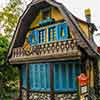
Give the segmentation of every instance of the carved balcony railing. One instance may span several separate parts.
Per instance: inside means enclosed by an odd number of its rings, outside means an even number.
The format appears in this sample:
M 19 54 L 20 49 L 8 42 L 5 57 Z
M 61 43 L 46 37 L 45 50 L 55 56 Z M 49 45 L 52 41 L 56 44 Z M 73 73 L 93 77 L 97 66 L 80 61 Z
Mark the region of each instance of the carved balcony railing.
M 63 41 L 59 41 L 51 43 L 38 45 L 34 46 L 33 46 L 27 50 L 25 50 L 21 47 L 17 48 L 14 48 L 12 52 L 12 56 L 10 60 L 11 62 L 16 61 L 26 61 L 31 60 L 35 61 L 40 60 L 38 61 L 47 60 L 52 60 L 50 61 L 56 60 L 62 58 L 60 59 L 72 58 L 73 60 L 73 57 L 79 57 L 81 54 L 79 50 L 78 49 L 76 40 L 68 39 L 70 40 Z

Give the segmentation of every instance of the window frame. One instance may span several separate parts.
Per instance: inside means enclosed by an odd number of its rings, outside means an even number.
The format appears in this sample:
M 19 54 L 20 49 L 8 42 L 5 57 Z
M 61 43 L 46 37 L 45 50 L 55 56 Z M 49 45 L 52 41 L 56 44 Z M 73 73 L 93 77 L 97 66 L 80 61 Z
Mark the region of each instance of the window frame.
M 44 44 L 46 41 L 46 28 L 42 28 L 44 29 L 40 29 L 36 30 L 38 31 L 38 44 Z M 40 37 L 40 33 L 41 34 L 43 34 L 41 36 L 43 37 Z M 42 31 L 44 33 L 41 33 L 39 32 Z M 44 42 L 43 40 L 44 38 Z M 41 38 L 42 38 L 42 39 L 41 40 Z
M 48 27 L 48 43 L 57 41 L 57 26 L 55 25 L 53 26 Z M 50 30 L 51 28 L 51 30 L 54 29 L 52 33 L 52 34 L 51 36 Z M 55 29 L 55 33 L 54 35 L 54 31 Z M 52 35 L 52 39 L 51 41 L 51 37 Z M 56 38 L 56 39 L 55 40 L 55 38 Z
M 49 8 L 45 8 L 41 10 L 42 18 L 42 20 L 45 20 L 49 17 L 51 18 L 51 15 L 52 11 L 51 13 L 52 9 L 51 7 L 47 7 Z M 42 14 L 46 12 L 47 10 L 49 14 L 48 13 L 49 16 L 48 15 L 45 19 L 44 17 L 44 14 Z
M 68 39 L 70 35 L 69 30 L 69 28 L 66 22 L 64 22 L 59 24 L 58 23 L 58 27 L 57 25 L 58 29 L 57 39 L 58 41 L 67 40 Z M 64 28 L 63 32 L 64 30 L 64 36 L 61 36 L 61 28 L 63 27 Z

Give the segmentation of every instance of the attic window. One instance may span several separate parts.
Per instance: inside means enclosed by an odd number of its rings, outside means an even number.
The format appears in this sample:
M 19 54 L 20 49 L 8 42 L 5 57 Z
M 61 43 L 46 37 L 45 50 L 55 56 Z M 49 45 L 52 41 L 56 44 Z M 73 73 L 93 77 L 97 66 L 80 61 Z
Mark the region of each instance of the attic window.
M 46 8 L 42 10 L 42 16 L 43 20 L 44 20 L 51 17 L 51 9 L 50 8 Z

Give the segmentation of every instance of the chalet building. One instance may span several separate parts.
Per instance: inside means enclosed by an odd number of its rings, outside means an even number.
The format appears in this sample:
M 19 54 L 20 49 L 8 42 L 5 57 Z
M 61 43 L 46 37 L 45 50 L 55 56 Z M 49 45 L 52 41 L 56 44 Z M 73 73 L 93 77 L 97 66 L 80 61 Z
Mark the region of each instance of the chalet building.
M 97 62 L 98 57 L 97 50 L 96 50 L 94 42 L 92 40 L 92 35 L 96 29 L 94 23 L 93 25 L 90 21 L 90 15 L 86 13 L 86 17 L 88 22 L 86 22 L 76 17 L 66 8 L 62 4 L 57 2 L 54 0 L 33 0 L 27 7 L 23 14 L 20 18 L 16 28 L 15 33 L 12 39 L 8 54 L 8 57 L 10 64 L 14 64 L 18 66 L 20 73 L 20 99 L 27 100 L 78 100 L 77 97 L 78 91 L 77 76 L 78 76 L 82 73 L 83 73 L 88 76 L 89 80 L 89 85 L 88 83 L 89 89 L 87 90 L 93 90 L 95 94 L 96 93 L 97 81 L 97 75 L 98 71 Z

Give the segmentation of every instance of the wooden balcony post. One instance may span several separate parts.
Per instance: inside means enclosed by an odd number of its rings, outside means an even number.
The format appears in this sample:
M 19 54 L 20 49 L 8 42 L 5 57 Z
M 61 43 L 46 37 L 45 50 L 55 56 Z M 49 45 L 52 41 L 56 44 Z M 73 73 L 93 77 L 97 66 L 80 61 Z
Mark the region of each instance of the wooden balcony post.
M 27 86 L 27 100 L 29 100 L 29 86 L 30 88 L 29 83 L 29 64 L 26 64 L 26 76 L 27 82 L 26 80 Z
M 54 70 L 53 63 L 51 63 L 50 66 L 50 94 L 51 100 L 55 100 L 54 95 Z

